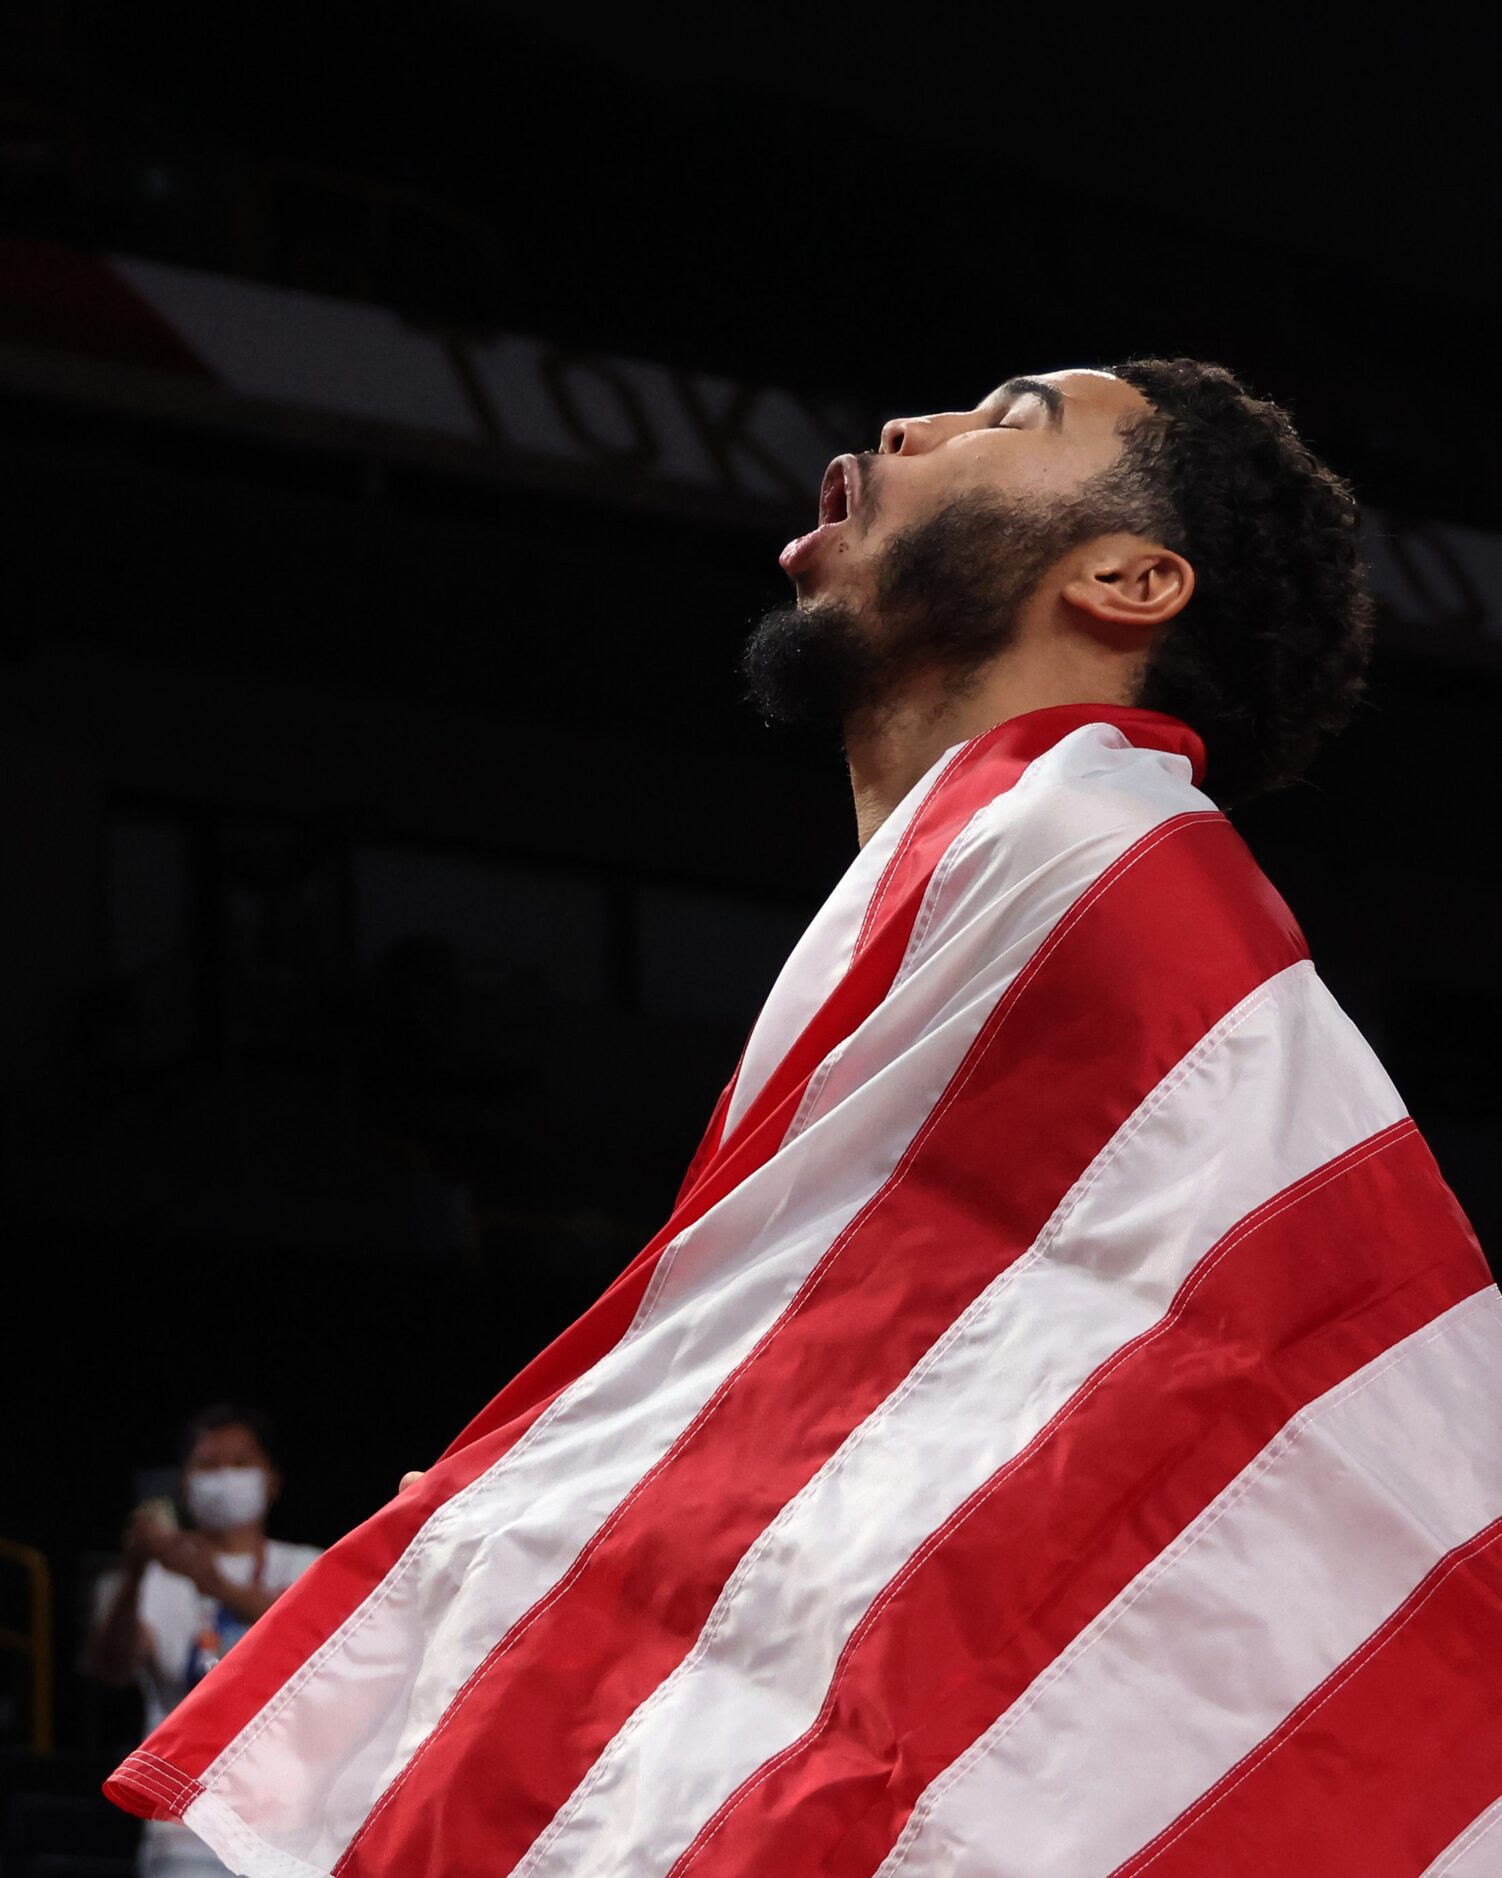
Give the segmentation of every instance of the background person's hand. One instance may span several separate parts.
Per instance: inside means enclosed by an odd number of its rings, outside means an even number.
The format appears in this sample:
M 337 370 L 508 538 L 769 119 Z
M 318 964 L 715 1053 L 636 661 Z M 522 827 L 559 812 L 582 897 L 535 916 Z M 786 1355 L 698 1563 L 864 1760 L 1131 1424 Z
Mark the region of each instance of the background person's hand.
M 175 1530 L 164 1522 L 148 1504 L 135 1508 L 128 1521 L 121 1540 L 121 1549 L 126 1565 L 138 1571 L 151 1562 L 160 1560 L 163 1547 L 176 1536 Z
M 176 1532 L 168 1535 L 157 1554 L 160 1563 L 168 1570 L 188 1578 L 200 1591 L 210 1595 L 217 1595 L 221 1581 L 216 1554 L 207 1539 L 198 1532 Z
M 402 1476 L 399 1485 L 398 1492 L 404 1492 L 424 1478 L 425 1470 L 414 1470 L 406 1473 Z

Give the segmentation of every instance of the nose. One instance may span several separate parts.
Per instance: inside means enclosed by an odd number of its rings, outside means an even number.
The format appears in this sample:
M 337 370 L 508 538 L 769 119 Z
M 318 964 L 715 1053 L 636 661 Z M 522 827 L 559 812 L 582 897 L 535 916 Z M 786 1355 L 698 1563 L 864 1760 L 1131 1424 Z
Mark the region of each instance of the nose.
M 917 454 L 933 446 L 935 439 L 934 427 L 931 419 L 922 417 L 889 419 L 881 428 L 879 454 Z

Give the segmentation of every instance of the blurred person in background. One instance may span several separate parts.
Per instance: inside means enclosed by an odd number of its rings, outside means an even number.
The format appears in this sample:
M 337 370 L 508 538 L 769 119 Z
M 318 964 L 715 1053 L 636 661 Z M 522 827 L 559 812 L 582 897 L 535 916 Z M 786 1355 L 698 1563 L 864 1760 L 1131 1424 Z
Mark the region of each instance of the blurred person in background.
M 245 1404 L 226 1402 L 204 1409 L 185 1426 L 179 1445 L 181 1472 L 177 1499 L 150 1500 L 133 1511 L 122 1538 L 122 1566 L 99 1581 L 88 1659 L 89 1672 L 111 1687 L 137 1683 L 142 1692 L 148 1734 L 320 1553 L 318 1548 L 267 1537 L 266 1519 L 281 1490 L 277 1441 L 269 1417 Z M 196 1874 L 221 1874 L 227 1869 L 188 1829 L 171 1821 L 151 1821 L 145 1826 L 138 1865 L 144 1878 L 194 1878 Z

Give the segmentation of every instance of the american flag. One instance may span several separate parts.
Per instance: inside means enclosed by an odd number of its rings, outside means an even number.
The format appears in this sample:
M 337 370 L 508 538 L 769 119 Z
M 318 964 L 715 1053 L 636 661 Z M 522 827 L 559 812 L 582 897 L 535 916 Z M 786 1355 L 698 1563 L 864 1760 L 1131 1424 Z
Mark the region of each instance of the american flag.
M 132 1812 L 184 1819 L 234 1870 L 260 1878 L 871 1878 L 1496 1877 L 1502 1866 L 1502 1304 L 1467 1221 L 1375 1054 L 1318 976 L 1296 921 L 1201 783 L 1206 753 L 1193 730 L 1166 715 L 1093 703 L 1031 711 L 948 750 L 860 851 L 779 974 L 664 1227 L 597 1304 L 492 1401 L 424 1477 L 327 1552 L 105 1785 Z

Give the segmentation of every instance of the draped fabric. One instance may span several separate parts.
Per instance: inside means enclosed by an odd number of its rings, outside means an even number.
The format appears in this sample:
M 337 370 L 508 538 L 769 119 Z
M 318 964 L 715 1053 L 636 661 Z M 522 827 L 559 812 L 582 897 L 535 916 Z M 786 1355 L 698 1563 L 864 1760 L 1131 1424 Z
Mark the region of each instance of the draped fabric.
M 1317 974 L 1296 921 L 1200 784 L 1205 751 L 1190 728 L 1162 714 L 1096 704 L 1031 711 L 947 751 L 858 854 L 778 976 L 664 1227 L 595 1306 L 494 1399 L 421 1480 L 329 1550 L 105 1785 L 124 1808 L 185 1823 L 251 1878 L 566 1878 L 871 1878 L 1473 1874 L 1502 1869 L 1502 1304 L 1472 1233 L 1391 1080 Z

